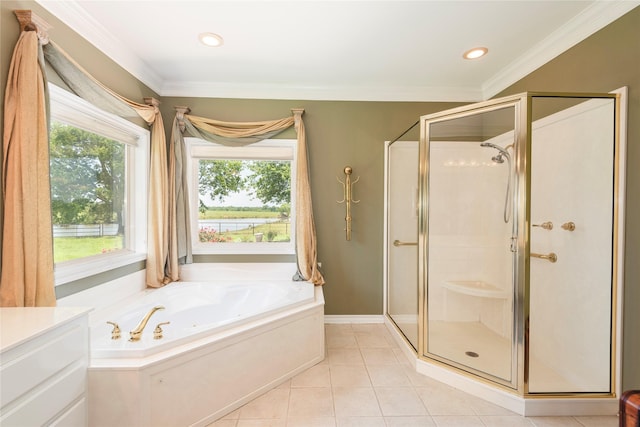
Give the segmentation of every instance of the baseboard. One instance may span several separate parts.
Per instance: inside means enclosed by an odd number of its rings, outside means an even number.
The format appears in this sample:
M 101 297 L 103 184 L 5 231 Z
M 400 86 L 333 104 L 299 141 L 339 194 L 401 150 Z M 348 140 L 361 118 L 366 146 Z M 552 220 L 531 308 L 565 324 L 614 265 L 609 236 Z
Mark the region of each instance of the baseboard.
M 324 324 L 337 324 L 360 323 L 384 323 L 384 315 L 324 315 Z

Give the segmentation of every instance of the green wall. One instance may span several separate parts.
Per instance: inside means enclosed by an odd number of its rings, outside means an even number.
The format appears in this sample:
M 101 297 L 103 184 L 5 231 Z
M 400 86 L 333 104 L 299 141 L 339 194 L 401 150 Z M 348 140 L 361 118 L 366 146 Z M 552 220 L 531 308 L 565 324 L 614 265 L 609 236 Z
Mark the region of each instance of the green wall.
M 382 314 L 383 142 L 396 137 L 415 122 L 420 115 L 443 110 L 458 105 L 451 103 L 418 103 L 255 100 L 163 97 L 161 106 L 167 129 L 173 118 L 173 106 L 188 105 L 196 115 L 232 121 L 266 120 L 287 116 L 294 107 L 305 107 L 304 119 L 307 131 L 314 210 L 318 235 L 319 258 L 325 278 L 326 314 Z M 633 306 L 640 300 L 640 266 L 637 262 L 640 248 L 640 202 L 636 196 L 640 189 L 640 170 L 634 167 L 640 160 L 640 7 L 636 9 L 503 91 L 499 96 L 526 91 L 560 91 L 607 92 L 623 86 L 629 86 L 629 111 L 626 245 L 624 366 L 624 389 L 640 388 L 640 368 L 637 363 L 640 358 L 640 311 Z M 0 2 L 0 95 L 4 95 L 10 56 L 18 36 L 18 25 L 13 14 L 13 9 L 32 9 L 54 26 L 49 36 L 98 79 L 128 98 L 141 101 L 143 97 L 159 96 L 70 30 L 33 1 L 4 1 Z M 354 187 L 354 196 L 362 202 L 353 206 L 353 233 L 351 241 L 345 241 L 344 224 L 345 207 L 335 202 L 343 197 L 336 176 L 343 178 L 343 169 L 347 164 L 353 167 L 355 177 L 360 176 L 360 180 Z M 287 131 L 279 137 L 295 138 L 293 131 Z M 403 139 L 418 139 L 415 130 Z

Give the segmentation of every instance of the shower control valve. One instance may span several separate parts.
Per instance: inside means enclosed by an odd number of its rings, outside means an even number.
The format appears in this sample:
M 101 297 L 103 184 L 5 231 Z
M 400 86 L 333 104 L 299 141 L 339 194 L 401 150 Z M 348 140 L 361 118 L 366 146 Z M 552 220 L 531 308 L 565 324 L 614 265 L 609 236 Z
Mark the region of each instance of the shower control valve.
M 531 225 L 534 227 L 538 227 L 542 228 L 546 230 L 552 230 L 553 228 L 553 223 L 550 221 L 548 221 L 541 224 L 535 224 Z

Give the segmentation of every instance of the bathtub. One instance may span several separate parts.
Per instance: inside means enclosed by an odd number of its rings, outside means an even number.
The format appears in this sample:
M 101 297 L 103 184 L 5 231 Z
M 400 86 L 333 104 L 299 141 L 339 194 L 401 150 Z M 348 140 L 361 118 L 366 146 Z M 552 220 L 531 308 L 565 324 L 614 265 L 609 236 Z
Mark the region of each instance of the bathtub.
M 258 318 L 306 304 L 314 301 L 314 286 L 307 282 L 274 281 L 250 281 L 230 280 L 223 282 L 176 282 L 156 290 L 148 290 L 108 315 L 110 320 L 118 324 L 122 332 L 122 337 L 117 340 L 111 339 L 112 326 L 106 320 L 91 327 L 91 357 L 95 359 L 104 358 L 144 358 L 161 351 L 194 341 L 201 337 L 209 335 L 214 330 L 218 333 Z M 139 341 L 129 342 L 129 331 L 133 330 L 148 312 L 157 305 L 165 308 L 155 312 L 149 320 Z M 162 326 L 162 339 L 154 339 L 154 330 L 157 324 L 170 322 Z
M 245 280 L 176 282 L 156 290 L 145 290 L 93 319 L 90 331 L 89 402 L 89 425 L 94 426 L 205 426 L 324 359 L 324 300 L 321 288 L 308 283 L 269 279 L 265 280 Z M 140 341 L 129 342 L 129 333 L 153 306 L 165 306 L 151 316 Z M 118 340 L 111 340 L 111 327 L 106 320 L 119 323 L 123 336 Z M 171 322 L 163 326 L 163 339 L 154 339 L 153 329 L 161 322 Z

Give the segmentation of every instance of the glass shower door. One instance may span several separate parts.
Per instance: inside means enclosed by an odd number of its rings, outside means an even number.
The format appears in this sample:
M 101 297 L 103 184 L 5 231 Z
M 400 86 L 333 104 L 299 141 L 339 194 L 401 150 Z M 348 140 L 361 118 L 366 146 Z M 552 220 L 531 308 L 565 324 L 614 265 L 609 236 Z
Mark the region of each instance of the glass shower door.
M 516 368 L 513 301 L 515 277 L 514 272 L 516 259 L 514 213 L 516 180 L 514 151 L 516 106 L 512 103 L 422 121 L 421 162 L 425 165 L 421 191 L 424 214 L 421 218 L 421 230 L 425 237 L 421 242 L 421 259 L 426 267 L 421 273 L 425 289 L 426 322 L 423 354 L 428 357 L 515 388 Z
M 615 100 L 611 98 L 597 99 L 561 97 L 534 97 L 532 101 L 531 176 L 530 280 L 529 359 L 529 393 L 611 392 L 612 321 L 613 270 L 615 224 L 614 220 L 615 134 Z
M 418 141 L 396 141 L 387 148 L 387 302 L 387 311 L 392 320 L 415 349 L 418 350 L 418 268 L 417 264 L 418 214 Z

